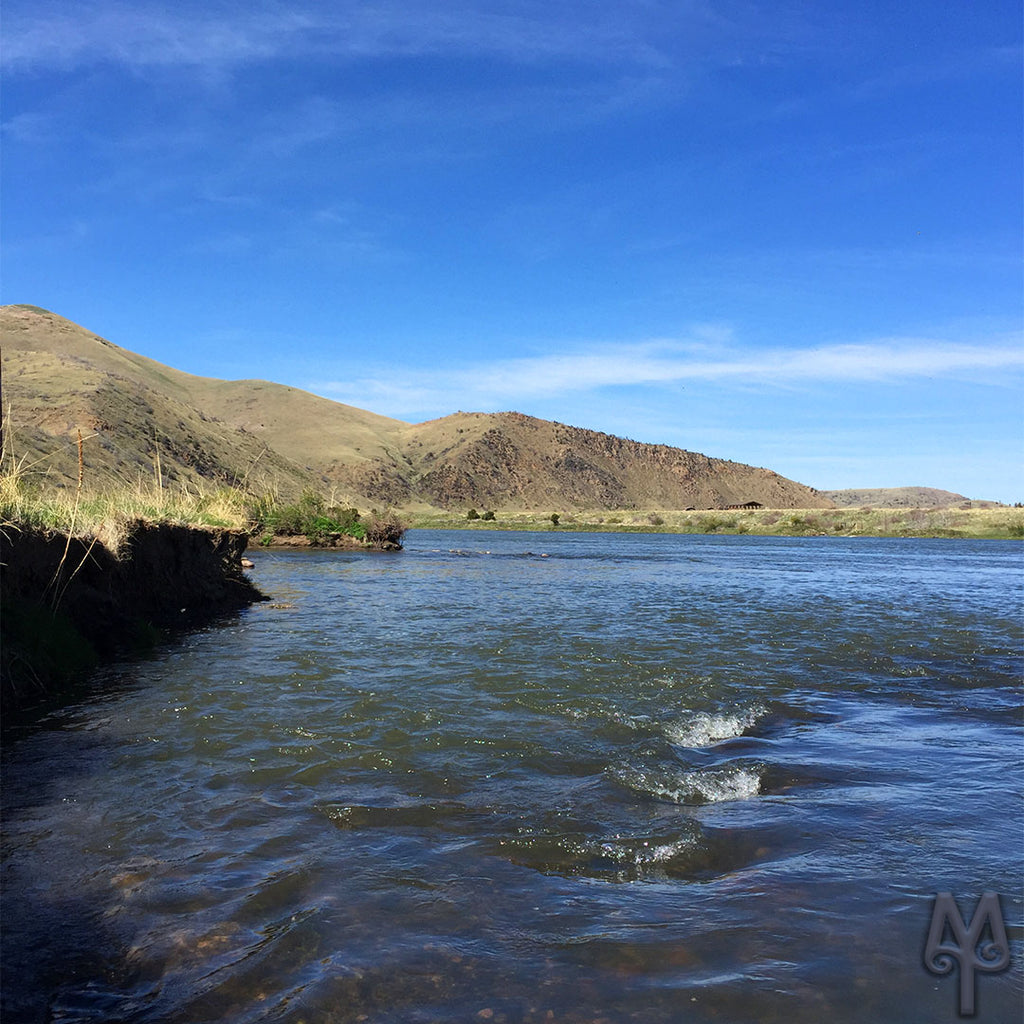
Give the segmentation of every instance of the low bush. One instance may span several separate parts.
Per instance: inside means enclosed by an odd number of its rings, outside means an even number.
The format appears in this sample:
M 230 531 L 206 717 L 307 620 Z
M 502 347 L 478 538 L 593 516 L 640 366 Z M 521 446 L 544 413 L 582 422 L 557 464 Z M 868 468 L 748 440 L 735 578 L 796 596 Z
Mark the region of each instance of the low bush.
M 407 526 L 394 512 L 389 510 L 383 513 L 373 512 L 365 525 L 365 540 L 373 546 L 381 550 L 395 550 L 401 548 L 403 539 Z
M 721 517 L 713 515 L 706 515 L 699 518 L 697 522 L 698 528 L 704 533 L 712 533 L 716 532 L 724 526 L 727 525 L 727 521 Z
M 325 507 L 324 498 L 312 491 L 306 490 L 296 503 L 280 505 L 275 503 L 265 510 L 263 521 L 259 525 L 271 533 L 289 536 L 304 535 L 317 517 L 322 515 Z
M 796 533 L 805 533 L 814 529 L 814 525 L 806 516 L 793 514 L 788 517 L 788 521 L 783 524 L 789 531 Z
M 279 505 L 273 499 L 263 498 L 251 506 L 251 533 L 264 535 L 307 536 L 312 544 L 322 544 L 332 536 L 347 535 L 361 540 L 365 538 L 367 529 L 356 509 L 328 505 L 323 497 L 314 491 L 307 489 L 295 503 Z

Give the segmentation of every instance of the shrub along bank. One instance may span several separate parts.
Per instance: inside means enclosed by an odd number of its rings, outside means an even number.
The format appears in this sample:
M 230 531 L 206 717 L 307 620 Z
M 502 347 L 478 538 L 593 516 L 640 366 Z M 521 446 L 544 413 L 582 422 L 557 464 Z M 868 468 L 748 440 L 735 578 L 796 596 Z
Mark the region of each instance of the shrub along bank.
M 328 504 L 323 496 L 313 491 L 307 491 L 295 502 L 283 503 L 271 498 L 256 498 L 250 506 L 251 531 L 261 545 L 287 544 L 303 538 L 310 546 L 333 547 L 369 547 L 379 550 L 397 550 L 401 548 L 406 526 L 394 512 L 380 512 L 374 508 L 365 520 L 357 509 Z

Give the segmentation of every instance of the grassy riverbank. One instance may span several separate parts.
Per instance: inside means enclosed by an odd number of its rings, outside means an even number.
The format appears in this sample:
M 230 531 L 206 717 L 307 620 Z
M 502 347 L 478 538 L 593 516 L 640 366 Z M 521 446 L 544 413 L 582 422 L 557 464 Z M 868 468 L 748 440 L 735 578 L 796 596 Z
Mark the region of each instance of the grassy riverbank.
M 42 527 L 6 522 L 0 528 L 0 561 L 3 565 L 0 611 L 0 712 L 23 709 L 51 699 L 101 661 L 147 649 L 157 642 L 164 630 L 201 624 L 265 598 L 243 573 L 242 555 L 249 539 L 243 530 L 136 520 L 112 526 L 107 520 L 93 532 L 73 535 Z
M 357 547 L 388 548 L 399 546 L 406 526 L 394 512 L 374 510 L 364 517 L 355 509 L 340 507 L 310 490 L 295 499 L 285 500 L 274 494 L 259 494 L 246 489 L 223 487 L 204 492 L 186 488 L 143 486 L 100 492 L 45 491 L 25 484 L 17 474 L 0 475 L 0 528 L 47 530 L 71 536 L 101 536 L 108 545 L 117 546 L 119 536 L 130 524 L 143 523 L 243 531 L 257 545 L 267 545 L 283 538 L 301 538 L 313 545 L 330 546 L 343 538 Z
M 182 492 L 147 492 L 138 490 L 76 496 L 65 494 L 41 494 L 25 489 L 5 487 L 0 480 L 0 523 L 48 530 L 68 534 L 91 534 L 105 526 L 109 528 L 119 523 L 138 521 L 202 527 L 244 529 L 250 518 L 241 493 L 226 490 L 204 495 Z
M 473 519 L 444 513 L 422 512 L 409 516 L 412 527 L 478 530 L 508 530 L 667 533 L 786 536 L 848 536 L 1001 539 L 1024 539 L 1024 509 L 1010 507 L 977 509 L 876 509 L 872 508 L 731 510 L 594 512 L 557 512 L 558 526 L 552 522 L 552 513 L 496 512 L 494 520 Z

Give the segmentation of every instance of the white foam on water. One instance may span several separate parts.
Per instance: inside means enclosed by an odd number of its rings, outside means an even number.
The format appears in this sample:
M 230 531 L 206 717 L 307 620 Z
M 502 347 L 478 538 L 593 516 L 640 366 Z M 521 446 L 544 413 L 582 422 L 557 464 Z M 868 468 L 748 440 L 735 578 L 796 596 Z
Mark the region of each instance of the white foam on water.
M 684 719 L 665 725 L 663 731 L 667 739 L 674 744 L 692 748 L 709 746 L 722 741 L 740 736 L 756 722 L 765 712 L 764 707 L 756 706 L 749 709 L 738 709 L 734 711 L 713 713 L 703 712 L 692 712 Z
M 665 863 L 688 851 L 694 844 L 694 840 L 689 838 L 666 842 L 660 842 L 653 839 L 631 838 L 606 841 L 598 843 L 595 852 L 617 863 L 639 867 Z
M 592 707 L 581 705 L 563 703 L 554 706 L 554 710 L 575 721 L 596 721 L 613 723 L 635 731 L 651 728 L 651 720 L 647 716 L 630 714 L 616 708 Z
M 515 861 L 546 871 L 604 877 L 610 872 L 621 879 L 635 877 L 648 871 L 658 872 L 674 862 L 683 863 L 701 844 L 699 828 L 689 827 L 683 835 L 639 835 L 633 832 L 599 836 L 576 833 L 538 833 L 521 835 L 500 841 L 500 845 Z
M 636 791 L 681 804 L 702 804 L 749 799 L 760 794 L 761 772 L 757 767 L 741 767 L 731 766 L 672 773 L 663 773 L 640 769 L 624 769 L 616 775 L 621 783 Z

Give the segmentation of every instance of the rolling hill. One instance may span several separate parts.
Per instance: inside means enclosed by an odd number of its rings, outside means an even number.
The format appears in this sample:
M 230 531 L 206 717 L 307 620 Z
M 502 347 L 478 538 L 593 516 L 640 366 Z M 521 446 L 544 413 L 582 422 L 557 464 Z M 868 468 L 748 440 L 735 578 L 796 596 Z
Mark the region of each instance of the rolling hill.
M 839 507 L 908 508 L 944 508 L 968 506 L 977 508 L 1000 507 L 998 502 L 972 499 L 954 492 L 933 488 L 912 486 L 908 487 L 853 489 L 822 491 L 823 495 L 829 498 Z
M 365 507 L 372 505 L 458 510 L 474 506 L 498 509 L 660 509 L 711 508 L 752 501 L 771 507 L 831 508 L 830 497 L 770 471 L 662 445 L 646 444 L 517 413 L 459 413 L 419 424 L 410 424 L 329 400 L 292 387 L 259 380 L 225 381 L 191 375 L 131 352 L 51 312 L 31 305 L 0 307 L 6 451 L 46 487 L 75 487 L 78 473 L 77 432 L 83 433 L 84 480 L 93 490 L 160 480 L 163 485 L 247 484 L 291 495 L 308 486 L 334 493 L 335 500 Z

